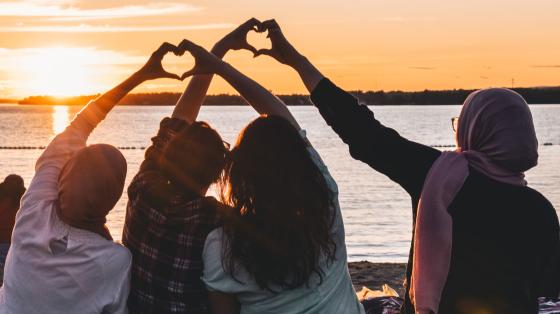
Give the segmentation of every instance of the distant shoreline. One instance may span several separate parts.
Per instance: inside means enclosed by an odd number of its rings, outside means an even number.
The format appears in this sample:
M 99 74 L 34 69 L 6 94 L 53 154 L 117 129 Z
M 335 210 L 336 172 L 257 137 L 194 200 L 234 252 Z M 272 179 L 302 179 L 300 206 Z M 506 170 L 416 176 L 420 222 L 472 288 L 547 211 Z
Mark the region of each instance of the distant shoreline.
M 473 90 L 458 89 L 456 90 L 447 90 L 433 91 L 429 90 L 413 92 L 392 91 L 388 92 L 380 91 L 355 91 L 349 92 L 360 100 L 361 104 L 378 106 L 393 105 L 440 105 L 461 104 Z M 20 100 L 6 99 L 0 99 L 0 102 L 15 103 L 23 105 L 70 105 L 83 106 L 100 95 L 99 94 L 70 97 L 36 96 L 31 96 Z M 163 92 L 165 93 L 140 93 L 127 95 L 119 104 L 130 106 L 167 106 L 174 105 L 182 93 Z M 513 89 L 524 97 L 529 104 L 560 104 L 560 87 L 544 87 L 542 88 L 519 88 Z M 207 96 L 204 103 L 205 106 L 243 106 L 248 105 L 242 97 L 237 95 L 220 94 Z M 277 96 L 290 106 L 312 106 L 309 95 L 297 94 Z

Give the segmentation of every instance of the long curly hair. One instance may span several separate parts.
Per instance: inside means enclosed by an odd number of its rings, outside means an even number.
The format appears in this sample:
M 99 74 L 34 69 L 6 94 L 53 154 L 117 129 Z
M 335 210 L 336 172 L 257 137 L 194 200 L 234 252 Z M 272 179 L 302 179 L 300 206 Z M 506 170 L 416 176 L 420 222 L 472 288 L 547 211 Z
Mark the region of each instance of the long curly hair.
M 290 289 L 306 284 L 313 273 L 317 274 L 322 282 L 324 273 L 320 266 L 320 260 L 326 258 L 327 264 L 335 259 L 336 246 L 331 233 L 334 217 L 332 206 L 333 196 L 321 171 L 312 159 L 307 148 L 308 144 L 290 122 L 279 116 L 261 116 L 246 126 L 239 136 L 226 164 L 221 189 L 222 201 L 234 209 L 232 215 L 224 222 L 224 267 L 235 277 L 235 268 L 241 264 L 249 273 L 261 288 L 271 290 L 275 287 Z

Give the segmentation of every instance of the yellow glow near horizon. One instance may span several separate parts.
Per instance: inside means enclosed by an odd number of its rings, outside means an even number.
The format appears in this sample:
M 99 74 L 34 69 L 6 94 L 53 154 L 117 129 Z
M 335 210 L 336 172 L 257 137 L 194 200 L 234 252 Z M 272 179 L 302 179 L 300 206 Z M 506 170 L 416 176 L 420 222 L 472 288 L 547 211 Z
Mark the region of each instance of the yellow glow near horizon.
M 56 47 L 39 49 L 38 53 L 21 57 L 21 64 L 24 70 L 29 73 L 28 81 L 22 82 L 23 87 L 37 95 L 67 96 L 84 94 L 93 91 L 94 87 L 91 81 L 91 69 L 88 65 L 87 55 L 81 49 L 70 49 L 63 47 Z
M 150 1 L 142 0 L 119 1 L 53 0 L 0 0 L 0 98 L 20 98 L 38 94 L 73 95 L 102 93 L 138 69 L 164 40 L 175 44 L 186 38 L 208 48 L 237 25 L 253 16 L 259 19 L 277 18 L 289 40 L 326 75 L 343 88 L 351 90 L 408 90 L 474 88 L 505 86 L 556 86 L 560 84 L 560 42 L 554 39 L 558 37 L 560 1 L 549 0 L 473 1 L 454 1 L 434 0 L 418 1 L 396 0 L 391 1 L 371 0 L 342 1 L 296 0 L 272 1 L 240 0 L 234 5 L 225 0 Z M 225 60 L 275 93 L 306 93 L 305 88 L 294 71 L 265 57 L 255 58 L 248 51 L 229 52 Z M 157 80 L 143 84 L 133 92 L 183 91 L 185 83 Z M 228 83 L 218 78 L 211 85 L 209 93 L 235 93 Z M 268 42 L 253 42 L 259 48 L 265 48 Z

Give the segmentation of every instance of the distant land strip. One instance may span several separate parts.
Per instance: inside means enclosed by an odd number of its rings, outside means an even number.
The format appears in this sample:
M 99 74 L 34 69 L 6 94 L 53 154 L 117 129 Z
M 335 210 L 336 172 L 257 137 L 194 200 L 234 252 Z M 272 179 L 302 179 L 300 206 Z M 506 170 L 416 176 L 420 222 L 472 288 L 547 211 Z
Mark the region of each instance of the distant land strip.
M 392 91 L 356 91 L 350 92 L 365 105 L 438 105 L 461 104 L 470 93 L 475 90 L 455 89 L 457 90 L 427 90 L 414 92 Z M 118 105 L 135 106 L 161 106 L 174 105 L 180 97 L 181 93 L 162 92 L 164 93 L 144 93 L 130 94 L 123 98 Z M 513 89 L 524 97 L 529 104 L 560 104 L 560 87 L 542 87 L 540 88 L 519 88 Z M 82 106 L 100 95 L 86 95 L 88 96 L 65 97 L 41 96 L 30 96 L 16 102 L 26 105 L 73 105 Z M 205 106 L 243 106 L 247 104 L 243 98 L 237 95 L 220 94 L 207 96 L 204 103 Z M 292 95 L 278 95 L 289 106 L 307 106 L 312 105 L 308 95 L 294 94 Z

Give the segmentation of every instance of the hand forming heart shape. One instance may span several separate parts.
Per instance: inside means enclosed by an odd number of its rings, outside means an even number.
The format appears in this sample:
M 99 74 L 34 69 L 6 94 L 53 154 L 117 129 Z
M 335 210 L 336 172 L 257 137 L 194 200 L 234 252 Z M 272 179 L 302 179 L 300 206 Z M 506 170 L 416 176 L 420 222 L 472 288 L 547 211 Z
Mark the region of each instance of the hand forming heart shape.
M 247 34 L 247 41 L 250 46 L 254 48 L 254 52 L 252 49 L 251 51 L 255 54 L 260 50 L 266 49 L 270 49 L 271 47 L 271 42 L 267 33 L 264 29 L 263 31 L 254 30 Z
M 182 49 L 177 46 L 176 51 L 172 51 L 165 54 L 161 62 L 163 70 L 168 73 L 171 73 L 180 77 L 182 75 L 174 73 L 183 73 L 186 69 L 190 69 L 194 68 L 196 61 L 194 57 L 188 53 L 187 54 L 185 49 Z
M 181 78 L 176 74 L 171 73 L 167 71 L 163 68 L 162 61 L 165 55 L 171 52 L 178 56 L 184 54 L 176 46 L 169 43 L 165 42 L 155 51 L 152 54 L 147 62 L 138 72 L 142 79 L 147 80 L 162 78 L 169 78 L 181 80 Z
M 169 43 L 164 43 L 153 54 L 141 71 L 145 79 L 166 78 L 172 78 L 181 80 L 188 76 L 195 74 L 208 74 L 215 73 L 216 67 L 220 60 L 199 46 L 188 41 L 183 41 L 178 47 Z M 253 17 L 228 34 L 217 43 L 214 48 L 221 52 L 222 56 L 229 50 L 247 50 L 253 52 L 255 57 L 266 52 L 270 52 L 274 47 L 274 40 L 270 41 L 266 38 L 270 38 L 270 31 L 270 21 L 262 23 Z M 195 57 L 194 61 L 184 62 L 184 58 L 179 59 L 165 56 L 170 52 L 179 57 L 183 56 L 187 50 Z M 191 70 L 187 71 L 180 78 L 178 74 L 171 73 L 181 68 L 185 68 L 185 63 L 191 66 Z M 167 61 L 163 62 L 164 56 Z M 255 46 L 261 48 L 257 50 Z M 263 35 L 268 32 L 267 36 Z M 166 64 L 165 68 L 162 63 Z

